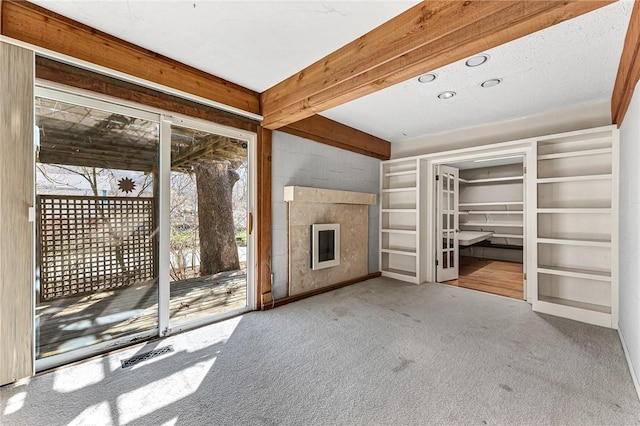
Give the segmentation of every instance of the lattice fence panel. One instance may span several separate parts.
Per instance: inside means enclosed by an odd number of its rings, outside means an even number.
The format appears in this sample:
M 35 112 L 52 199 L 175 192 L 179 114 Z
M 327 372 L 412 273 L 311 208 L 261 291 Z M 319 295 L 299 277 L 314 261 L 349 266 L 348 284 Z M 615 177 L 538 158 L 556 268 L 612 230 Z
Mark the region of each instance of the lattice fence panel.
M 152 198 L 130 198 L 41 195 L 37 199 L 38 217 L 38 242 L 37 259 L 40 272 L 40 299 L 44 301 L 120 288 L 154 277 L 154 204 Z

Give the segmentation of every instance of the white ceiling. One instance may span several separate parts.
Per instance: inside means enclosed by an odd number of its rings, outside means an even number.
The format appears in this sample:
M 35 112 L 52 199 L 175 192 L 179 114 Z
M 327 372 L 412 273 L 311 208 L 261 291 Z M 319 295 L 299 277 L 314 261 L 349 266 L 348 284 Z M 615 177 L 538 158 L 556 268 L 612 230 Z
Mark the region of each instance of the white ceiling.
M 435 70 L 438 77 L 433 83 L 419 83 L 415 78 L 324 112 L 321 115 L 393 142 L 412 139 L 421 136 L 536 114 L 543 112 L 611 98 L 633 2 L 624 1 L 616 3 L 487 51 L 491 58 L 485 64 L 474 68 L 465 67 L 463 60 Z M 494 88 L 481 88 L 480 83 L 493 78 L 502 78 L 503 82 Z M 437 99 L 437 95 L 444 91 L 454 91 L 458 95 L 448 100 Z
M 478 68 L 468 68 L 460 61 L 437 70 L 438 78 L 434 83 L 422 84 L 413 79 L 324 112 L 324 116 L 390 141 L 411 140 L 419 136 L 526 116 L 560 108 L 608 99 L 611 95 L 633 2 L 625 0 L 488 51 L 491 60 Z M 100 30 L 259 92 L 265 90 L 414 5 L 419 1 L 270 1 L 175 0 L 171 1 L 127 0 L 74 1 L 62 0 L 31 0 L 37 4 Z M 478 86 L 483 80 L 496 77 L 504 79 L 501 85 L 486 90 Z M 437 94 L 446 90 L 457 91 L 457 96 L 448 100 L 437 100 Z
M 102 31 L 258 92 L 262 92 L 404 11 L 420 1 L 413 0 L 383 1 L 304 1 L 184 0 L 30 0 L 34 3 Z

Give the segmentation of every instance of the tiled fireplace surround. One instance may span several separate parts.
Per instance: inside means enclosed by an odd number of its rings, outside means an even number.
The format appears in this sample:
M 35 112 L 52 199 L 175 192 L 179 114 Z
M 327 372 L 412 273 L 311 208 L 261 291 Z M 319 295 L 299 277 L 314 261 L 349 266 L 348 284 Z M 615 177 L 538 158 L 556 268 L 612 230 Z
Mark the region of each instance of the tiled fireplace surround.
M 368 272 L 368 205 L 376 205 L 376 194 L 296 186 L 285 186 L 284 197 L 288 207 L 289 295 L 291 296 L 307 292 L 342 282 L 366 276 Z M 325 224 L 328 223 L 339 223 L 341 227 L 340 232 L 341 247 L 340 252 L 340 265 L 326 269 L 312 270 L 310 266 L 310 228 L 312 224 Z

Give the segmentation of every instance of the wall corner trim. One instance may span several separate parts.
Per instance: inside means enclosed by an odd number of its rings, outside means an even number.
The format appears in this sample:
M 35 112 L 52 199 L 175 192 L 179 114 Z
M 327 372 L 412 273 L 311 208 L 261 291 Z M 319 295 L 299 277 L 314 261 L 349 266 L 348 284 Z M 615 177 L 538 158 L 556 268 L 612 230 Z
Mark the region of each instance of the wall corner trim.
M 622 330 L 618 327 L 618 333 L 621 343 L 625 356 L 627 362 L 634 386 L 638 395 L 640 401 L 640 382 L 637 375 L 629 353 L 628 348 L 623 335 Z

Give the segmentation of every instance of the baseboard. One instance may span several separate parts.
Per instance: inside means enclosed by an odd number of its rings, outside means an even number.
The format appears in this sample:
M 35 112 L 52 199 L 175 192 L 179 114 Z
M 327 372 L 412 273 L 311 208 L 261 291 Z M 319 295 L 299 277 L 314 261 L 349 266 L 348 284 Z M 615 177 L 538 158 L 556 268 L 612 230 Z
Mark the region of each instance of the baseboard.
M 627 346 L 622 333 L 618 327 L 618 333 L 623 349 L 628 365 L 630 373 L 631 374 L 633 383 L 640 400 L 640 383 L 637 376 L 632 362 L 628 351 Z
M 266 310 L 274 308 L 317 295 L 334 290 L 354 284 L 360 282 L 379 277 L 381 276 L 381 272 L 375 272 L 367 275 L 328 286 L 307 292 L 275 300 L 270 306 L 263 306 L 263 310 Z

